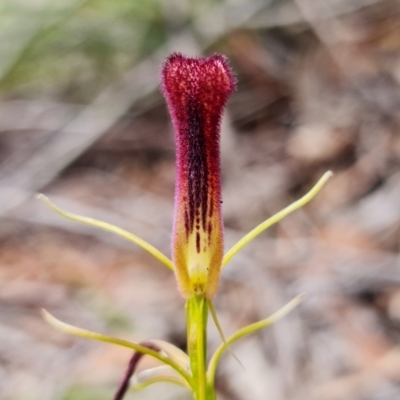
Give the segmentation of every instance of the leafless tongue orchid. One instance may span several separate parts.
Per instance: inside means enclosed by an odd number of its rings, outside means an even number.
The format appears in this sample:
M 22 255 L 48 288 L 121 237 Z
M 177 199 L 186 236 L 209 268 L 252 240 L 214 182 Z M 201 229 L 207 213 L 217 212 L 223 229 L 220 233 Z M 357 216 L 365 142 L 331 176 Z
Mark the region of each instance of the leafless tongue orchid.
M 245 327 L 225 339 L 211 299 L 216 295 L 221 271 L 236 253 L 262 232 L 311 200 L 319 191 L 332 174 L 328 171 L 308 193 L 295 202 L 260 224 L 240 240 L 224 256 L 223 249 L 223 227 L 221 208 L 220 152 L 219 146 L 221 120 L 224 107 L 235 86 L 235 80 L 226 58 L 221 55 L 213 55 L 207 58 L 189 58 L 175 52 L 167 58 L 162 68 L 161 85 L 173 123 L 177 153 L 176 160 L 176 179 L 174 224 L 172 238 L 172 260 L 151 245 L 130 232 L 102 221 L 69 213 L 59 208 L 43 195 L 39 197 L 55 211 L 68 219 L 96 227 L 123 237 L 144 249 L 175 273 L 180 291 L 186 300 L 187 338 L 187 354 L 173 345 L 160 340 L 150 340 L 137 344 L 71 326 L 58 320 L 44 310 L 44 316 L 51 325 L 69 334 L 119 345 L 135 351 L 127 371 L 114 399 L 121 400 L 127 391 L 132 375 L 136 389 L 158 382 L 165 381 L 181 385 L 191 391 L 195 400 L 213 400 L 217 399 L 214 385 L 217 366 L 224 351 L 240 338 L 272 324 L 292 310 L 304 296 L 298 296 L 268 318 Z M 207 320 L 209 311 L 221 336 L 222 341 L 207 365 Z M 161 366 L 136 374 L 136 366 L 144 356 L 149 356 L 158 360 Z

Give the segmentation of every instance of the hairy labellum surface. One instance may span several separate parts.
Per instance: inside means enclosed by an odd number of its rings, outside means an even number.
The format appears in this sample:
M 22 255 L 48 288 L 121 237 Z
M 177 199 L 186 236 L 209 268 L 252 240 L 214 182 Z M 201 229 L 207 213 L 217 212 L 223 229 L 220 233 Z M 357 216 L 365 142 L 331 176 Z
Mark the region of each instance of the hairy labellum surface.
M 214 296 L 217 289 L 223 254 L 223 230 L 221 214 L 220 149 L 219 143 L 222 112 L 229 96 L 234 88 L 234 78 L 224 56 L 216 55 L 206 58 L 188 58 L 178 54 L 172 54 L 165 63 L 162 72 L 162 87 L 174 125 L 177 154 L 177 171 L 173 241 L 173 256 L 174 266 L 180 288 L 184 297 L 190 297 L 195 294 L 204 294 L 209 298 Z

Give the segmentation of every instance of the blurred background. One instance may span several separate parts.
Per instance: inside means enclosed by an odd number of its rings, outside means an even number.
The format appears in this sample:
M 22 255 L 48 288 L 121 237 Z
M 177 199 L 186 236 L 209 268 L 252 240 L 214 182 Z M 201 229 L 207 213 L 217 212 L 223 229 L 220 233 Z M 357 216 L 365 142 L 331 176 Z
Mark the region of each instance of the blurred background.
M 168 340 L 185 349 L 184 303 L 168 270 L 138 248 L 113 235 L 62 219 L 34 197 L 40 191 L 67 210 L 111 222 L 134 232 L 169 255 L 174 185 L 174 145 L 170 122 L 158 87 L 160 63 L 172 50 L 195 56 L 219 52 L 228 56 L 239 81 L 237 90 L 229 102 L 222 130 L 223 204 L 227 249 L 247 231 L 306 192 L 327 169 L 334 170 L 335 176 L 312 202 L 259 237 L 234 258 L 222 275 L 220 291 L 215 301 L 220 321 L 227 335 L 247 324 L 266 317 L 299 293 L 308 292 L 307 300 L 277 325 L 240 342 L 233 348 L 244 369 L 227 353 L 220 365 L 217 384 L 221 400 L 392 400 L 400 398 L 400 134 L 400 3 L 396 0 L 172 0 L 0 0 L 0 400 L 111 400 L 132 354 L 127 350 L 66 336 L 47 326 L 39 315 L 42 307 L 71 324 L 136 341 L 151 338 Z M 155 386 L 142 392 L 131 391 L 126 399 L 189 399 L 188 394 L 171 386 Z M 211 325 L 210 351 L 221 342 Z M 152 365 L 145 359 L 141 367 Z

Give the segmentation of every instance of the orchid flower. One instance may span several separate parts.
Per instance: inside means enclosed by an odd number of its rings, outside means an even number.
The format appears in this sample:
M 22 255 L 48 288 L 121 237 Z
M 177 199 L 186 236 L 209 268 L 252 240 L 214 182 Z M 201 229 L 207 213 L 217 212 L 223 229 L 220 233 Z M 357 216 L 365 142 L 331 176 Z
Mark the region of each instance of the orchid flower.
M 151 340 L 137 344 L 74 327 L 58 320 L 47 312 L 43 312 L 45 319 L 56 328 L 73 335 L 126 347 L 135 351 L 125 376 L 114 399 L 122 399 L 133 375 L 135 387 L 141 388 L 157 382 L 165 381 L 181 385 L 192 391 L 195 400 L 210 400 L 217 399 L 214 386 L 217 366 L 224 351 L 240 338 L 273 324 L 289 312 L 303 299 L 304 295 L 299 295 L 268 318 L 243 328 L 228 338 L 223 335 L 212 301 L 217 292 L 221 270 L 241 249 L 262 232 L 311 200 L 320 190 L 332 174 L 326 172 L 312 189 L 300 199 L 260 224 L 223 255 L 223 224 L 221 212 L 220 143 L 220 129 L 223 110 L 235 86 L 235 78 L 224 56 L 215 54 L 207 58 L 189 58 L 175 52 L 168 57 L 162 68 L 161 86 L 173 123 L 177 153 L 174 226 L 172 237 L 172 260 L 132 233 L 102 221 L 69 213 L 59 208 L 42 195 L 41 199 L 56 212 L 68 219 L 96 227 L 118 235 L 136 244 L 156 258 L 175 274 L 180 292 L 186 300 L 188 354 L 169 343 L 158 340 Z M 223 341 L 207 364 L 207 320 L 210 312 Z M 160 361 L 160 366 L 137 374 L 136 368 L 143 355 L 152 357 Z

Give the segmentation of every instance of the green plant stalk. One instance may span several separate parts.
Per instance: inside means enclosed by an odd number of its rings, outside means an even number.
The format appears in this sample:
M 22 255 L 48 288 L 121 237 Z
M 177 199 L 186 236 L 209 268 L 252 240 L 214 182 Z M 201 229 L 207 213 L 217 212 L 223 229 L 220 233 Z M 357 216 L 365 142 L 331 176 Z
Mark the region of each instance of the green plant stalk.
M 207 366 L 207 330 L 208 308 L 208 303 L 206 299 L 202 296 L 194 296 L 187 300 L 186 306 L 187 328 L 187 336 L 188 350 L 193 378 L 193 391 L 195 400 L 211 400 L 216 399 L 214 388 L 208 385 L 206 372 Z

